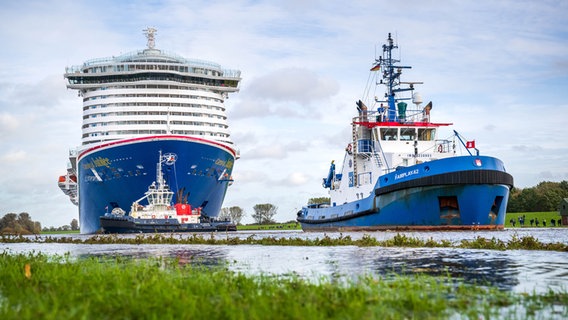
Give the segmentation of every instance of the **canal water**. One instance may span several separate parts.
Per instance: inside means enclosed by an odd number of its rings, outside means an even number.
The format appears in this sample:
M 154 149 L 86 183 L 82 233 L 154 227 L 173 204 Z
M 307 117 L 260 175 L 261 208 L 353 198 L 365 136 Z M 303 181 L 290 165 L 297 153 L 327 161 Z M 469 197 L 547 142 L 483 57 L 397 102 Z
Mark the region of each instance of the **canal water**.
M 449 275 L 468 283 L 493 285 L 508 291 L 546 293 L 549 289 L 568 291 L 568 252 L 521 250 L 509 250 L 505 251 L 449 248 L 412 248 L 333 246 L 316 247 L 304 246 L 222 245 L 154 245 L 150 244 L 134 245 L 112 244 L 6 243 L 0 243 L 0 252 L 6 251 L 13 253 L 41 252 L 47 254 L 69 255 L 78 258 L 92 256 L 121 256 L 139 259 L 150 257 L 178 258 L 183 263 L 217 266 L 225 266 L 234 271 L 254 275 L 262 274 L 284 276 L 293 275 L 312 280 L 350 281 L 364 275 L 387 277 L 397 274 L 408 274 Z M 284 237 L 306 239 L 347 236 L 356 239 L 369 235 L 379 240 L 390 240 L 397 234 L 425 240 L 432 239 L 436 241 L 447 240 L 457 245 L 463 240 L 473 240 L 478 237 L 508 241 L 515 237 L 532 236 L 544 243 L 568 243 L 568 228 L 525 228 L 500 231 L 443 232 L 373 232 L 333 233 L 307 233 L 300 231 L 269 230 L 265 231 L 245 231 L 213 234 L 218 239 L 237 237 L 242 238 Z M 71 235 L 75 238 L 86 239 L 89 235 Z M 124 237 L 133 237 L 136 235 L 120 235 Z

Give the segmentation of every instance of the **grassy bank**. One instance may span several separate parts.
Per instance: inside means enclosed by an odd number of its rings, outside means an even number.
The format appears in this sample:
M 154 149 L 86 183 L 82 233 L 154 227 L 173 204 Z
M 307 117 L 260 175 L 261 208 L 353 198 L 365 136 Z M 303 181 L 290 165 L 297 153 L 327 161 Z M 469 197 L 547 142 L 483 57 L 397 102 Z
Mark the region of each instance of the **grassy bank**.
M 234 319 L 436 319 L 459 315 L 463 318 L 488 319 L 498 315 L 507 318 L 526 318 L 531 315 L 549 312 L 553 307 L 556 313 L 560 304 L 562 315 L 568 316 L 567 305 L 559 303 L 568 300 L 567 292 L 555 292 L 517 295 L 490 287 L 467 285 L 449 278 L 437 278 L 425 276 L 393 276 L 380 279 L 369 277 L 361 278 L 354 283 L 340 284 L 323 281 L 312 283 L 295 277 L 247 276 L 222 269 L 211 269 L 180 264 L 179 261 L 156 259 L 134 261 L 117 258 L 91 258 L 72 261 L 67 257 L 51 257 L 40 254 L 14 255 L 3 253 L 0 257 L 0 318 L 5 319 Z
M 241 225 L 237 226 L 237 230 L 241 231 L 244 230 L 301 230 L 301 227 L 299 223 L 274 223 L 276 224 L 261 225 L 255 224 L 245 225 Z
M 431 247 L 503 250 L 514 250 L 518 249 L 533 250 L 568 251 L 568 244 L 560 243 L 544 243 L 532 236 L 519 237 L 514 235 L 507 241 L 495 238 L 488 239 L 483 237 L 477 237 L 472 240 L 463 239 L 458 244 L 447 240 L 436 241 L 432 239 L 422 239 L 401 234 L 395 234 L 392 239 L 379 240 L 367 234 L 358 239 L 354 239 L 350 236 L 339 235 L 338 237 L 332 237 L 325 235 L 321 238 L 281 237 L 257 237 L 253 235 L 246 238 L 231 237 L 229 233 L 189 234 L 140 234 L 133 237 L 124 237 L 116 235 L 96 235 L 86 238 L 40 236 L 32 237 L 0 235 L 0 243 L 17 243 L 21 242 L 34 243 L 61 243 L 84 244 L 198 244 L 221 245 L 260 245 L 283 246 L 355 246 L 366 247 L 371 246 L 394 247 Z
M 44 235 L 67 234 L 80 234 L 80 230 L 68 230 L 66 231 L 42 231 L 41 234 Z
M 531 227 L 530 220 L 538 219 L 540 223 L 539 222 L 539 227 L 552 227 L 551 219 L 557 220 L 562 219 L 558 211 L 552 211 L 550 212 L 533 212 L 511 213 L 507 213 L 504 226 L 507 228 L 514 228 L 510 221 L 512 218 L 516 222 L 515 227 L 520 228 L 518 217 L 525 217 L 525 223 L 524 227 Z M 546 221 L 546 226 L 543 225 L 542 221 Z M 537 227 L 534 223 L 532 227 Z M 567 225 L 563 227 L 568 227 Z

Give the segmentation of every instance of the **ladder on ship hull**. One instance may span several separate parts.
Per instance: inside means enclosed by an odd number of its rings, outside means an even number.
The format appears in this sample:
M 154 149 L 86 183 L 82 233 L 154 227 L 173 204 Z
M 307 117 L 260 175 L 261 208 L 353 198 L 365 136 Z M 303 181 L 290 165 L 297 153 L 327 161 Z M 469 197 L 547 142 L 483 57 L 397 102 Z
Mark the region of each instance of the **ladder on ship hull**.
M 358 182 L 357 157 L 358 152 L 357 151 L 357 126 L 355 123 L 355 118 L 352 124 L 352 146 L 353 166 L 353 186 L 357 187 L 358 186 Z

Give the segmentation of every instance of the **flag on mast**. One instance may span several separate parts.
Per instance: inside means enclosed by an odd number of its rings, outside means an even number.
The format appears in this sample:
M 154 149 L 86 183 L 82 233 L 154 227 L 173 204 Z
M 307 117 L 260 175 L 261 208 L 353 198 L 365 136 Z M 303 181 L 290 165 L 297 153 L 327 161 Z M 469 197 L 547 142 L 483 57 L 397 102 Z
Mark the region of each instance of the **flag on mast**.
M 378 64 L 376 65 L 369 70 L 371 71 L 376 71 L 380 70 L 380 64 Z
M 467 141 L 466 144 L 466 148 L 475 148 L 475 140 L 471 140 L 473 141 Z

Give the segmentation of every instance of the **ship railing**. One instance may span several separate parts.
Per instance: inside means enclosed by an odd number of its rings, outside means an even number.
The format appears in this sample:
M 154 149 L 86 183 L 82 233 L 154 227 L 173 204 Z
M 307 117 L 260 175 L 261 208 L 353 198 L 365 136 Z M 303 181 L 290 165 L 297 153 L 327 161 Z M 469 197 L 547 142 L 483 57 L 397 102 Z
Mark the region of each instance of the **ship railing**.
M 77 157 L 77 156 L 79 152 L 77 148 L 70 148 L 69 151 L 69 157 Z
M 437 139 L 439 140 L 435 140 L 435 151 L 433 152 L 444 153 L 450 153 L 455 147 L 455 145 L 453 145 L 453 141 L 445 139 Z
M 65 69 L 66 73 L 81 73 L 82 71 L 82 66 L 74 65 L 75 66 L 66 67 Z
M 370 139 L 360 139 L 358 140 L 357 141 L 357 153 L 368 154 L 368 153 L 372 153 L 374 149 L 374 141 Z
M 69 83 L 72 85 L 88 85 L 99 84 L 120 83 L 125 82 L 127 83 L 139 81 L 174 81 L 180 83 L 185 83 L 202 85 L 207 86 L 213 86 L 222 90 L 222 88 L 237 88 L 239 82 L 236 80 L 227 80 L 224 82 L 215 82 L 223 79 L 207 79 L 210 81 L 200 81 L 184 79 L 179 77 L 171 77 L 160 75 L 156 75 L 152 77 L 132 75 L 126 76 L 128 77 L 120 76 L 107 77 L 103 80 L 97 79 L 98 78 L 90 79 L 69 79 Z
M 378 111 L 362 111 L 359 116 L 354 118 L 353 121 L 356 122 L 375 125 L 379 123 L 396 121 L 403 123 L 424 122 L 430 122 L 430 117 L 424 109 L 407 109 L 405 113 L 401 113 L 397 114 L 392 110 L 380 107 Z
M 222 77 L 240 78 L 241 70 L 227 69 L 222 68 L 220 64 L 206 60 L 196 59 L 187 59 L 175 53 L 162 50 L 156 50 L 166 60 L 162 61 L 148 61 L 154 63 L 177 63 L 195 67 L 206 68 L 215 70 L 221 72 Z M 143 63 L 144 59 L 138 59 L 143 55 L 144 50 L 130 52 L 116 57 L 108 57 L 91 59 L 86 61 L 81 65 L 76 65 L 66 68 L 66 73 L 80 73 L 85 68 L 93 66 L 105 64 L 106 65 L 112 65 L 126 63 Z

